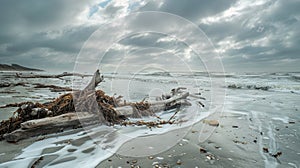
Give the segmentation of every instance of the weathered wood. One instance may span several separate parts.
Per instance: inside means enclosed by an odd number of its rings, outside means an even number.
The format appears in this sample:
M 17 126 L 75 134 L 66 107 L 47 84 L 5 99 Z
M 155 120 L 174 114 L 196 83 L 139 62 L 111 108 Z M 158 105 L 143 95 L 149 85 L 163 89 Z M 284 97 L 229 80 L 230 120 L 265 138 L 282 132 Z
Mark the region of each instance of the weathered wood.
M 48 134 L 60 132 L 64 130 L 64 129 L 77 127 L 83 124 L 89 123 L 90 124 L 96 124 L 97 122 L 95 119 L 96 115 L 85 112 L 81 113 L 79 119 L 76 113 L 68 113 L 53 117 L 48 117 L 41 119 L 31 120 L 21 123 L 21 128 L 14 131 L 10 133 L 4 135 L 5 140 L 9 142 L 16 142 L 22 139 L 25 139 L 30 137 Z
M 30 137 L 48 134 L 60 132 L 65 129 L 70 128 L 77 127 L 83 124 L 96 124 L 100 122 L 97 119 L 97 115 L 86 112 L 79 112 L 80 116 L 78 118 L 77 113 L 68 113 L 53 117 L 48 117 L 40 119 L 31 120 L 21 123 L 21 128 L 14 131 L 10 133 L 4 135 L 5 140 L 9 142 L 16 142 L 22 139 L 25 139 Z M 190 105 L 182 100 L 189 94 L 185 94 L 177 95 L 172 98 L 165 100 L 157 102 L 152 102 L 148 110 L 154 113 L 162 111 L 166 109 L 169 103 L 173 103 L 174 106 L 175 104 L 182 105 Z M 135 110 L 133 106 L 128 105 L 126 106 L 118 107 L 114 109 L 117 113 L 118 116 L 125 116 L 127 117 L 133 115 Z
M 10 87 L 21 86 L 26 87 L 28 83 L 23 82 L 15 83 L 10 83 L 4 82 L 6 83 L 0 83 L 0 88 L 6 87 Z
M 173 96 L 168 99 L 157 101 L 147 102 L 150 106 L 148 110 L 153 113 L 155 113 L 163 111 L 168 109 L 168 107 L 174 106 L 174 108 L 183 105 L 183 106 L 187 106 L 191 105 L 191 104 L 185 101 L 181 101 L 184 100 L 189 96 L 189 92 L 182 92 Z M 120 107 L 115 108 L 115 110 L 119 116 L 125 116 L 127 117 L 133 115 L 135 110 L 131 103 L 128 103 L 128 105 L 124 105 Z
M 88 91 L 91 90 L 95 90 L 95 89 L 99 83 L 101 83 L 103 81 L 103 77 L 100 73 L 99 70 L 96 70 L 96 71 L 93 76 L 92 80 L 90 82 L 86 87 L 87 88 L 83 89 Z
M 189 92 L 184 92 L 176 94 L 168 99 L 160 100 L 162 101 L 157 101 L 149 102 L 150 106 L 151 105 L 166 104 L 176 101 L 183 99 L 185 99 L 189 96 Z
M 73 108 L 69 108 L 61 113 L 61 115 L 26 121 L 18 125 L 17 129 L 12 132 L 4 134 L 4 138 L 10 142 L 16 142 L 16 141 L 34 136 L 59 132 L 64 129 L 83 126 L 93 124 L 102 124 L 106 122 L 117 123 L 121 123 L 128 117 L 140 117 L 150 115 L 155 115 L 155 113 L 176 108 L 183 106 L 188 106 L 192 105 L 186 99 L 191 95 L 186 91 L 181 91 L 187 89 L 181 87 L 172 89 L 170 95 L 164 95 L 157 101 L 145 101 L 134 103 L 121 103 L 121 97 L 112 98 L 104 94 L 104 92 L 98 90 L 95 95 L 95 89 L 98 84 L 103 81 L 103 78 L 98 69 L 94 74 L 92 79 L 83 91 L 76 91 L 70 94 L 57 100 L 61 101 L 62 98 L 64 106 L 76 106 L 79 112 L 75 113 Z M 74 76 L 73 75 L 64 73 L 64 76 Z M 57 112 L 57 108 L 51 109 Z M 51 103 L 50 105 L 45 108 L 51 107 Z M 19 104 L 14 105 L 19 107 Z M 47 78 L 50 76 L 43 76 Z M 54 77 L 60 77 L 59 75 Z M 97 96 L 97 102 L 96 99 L 96 94 Z
M 27 75 L 23 75 L 19 73 L 16 73 L 16 77 L 21 78 L 60 78 L 68 76 L 78 76 L 83 78 L 84 77 L 92 76 L 93 75 L 88 75 L 77 73 L 72 73 L 64 72 L 64 73 L 56 75 L 45 75 L 35 74 Z
M 67 114 L 58 115 L 60 116 L 42 118 L 42 119 L 31 120 L 21 123 L 21 129 L 29 129 L 41 127 L 58 126 L 66 126 L 73 125 L 77 123 L 78 125 L 78 115 L 75 113 L 65 113 Z M 81 112 L 80 118 L 81 120 L 92 119 L 95 117 L 95 116 L 96 115 L 85 112 Z
M 46 134 L 55 133 L 67 128 L 70 128 L 79 126 L 83 123 L 97 123 L 97 115 L 92 113 L 84 112 L 77 113 L 68 113 L 53 117 L 48 117 L 40 119 L 31 120 L 21 123 L 21 128 L 14 131 L 10 133 L 4 135 L 5 139 L 10 142 L 14 142 L 34 136 Z M 180 94 L 177 94 L 170 98 L 165 100 L 152 102 L 149 102 L 150 106 L 148 110 L 153 113 L 160 112 L 167 109 L 171 105 L 178 107 L 175 105 L 190 105 L 183 100 L 187 98 L 189 94 L 188 92 L 184 92 Z M 127 117 L 133 115 L 135 110 L 134 106 L 130 105 L 119 107 L 114 108 L 118 116 L 125 116 Z
M 71 88 L 67 87 L 63 87 L 54 85 L 50 85 L 38 83 L 34 83 L 36 84 L 32 84 L 36 86 L 33 88 L 49 88 L 51 92 L 62 92 L 71 91 L 75 91 Z
M 131 115 L 132 115 L 134 110 L 132 106 L 128 105 L 126 106 L 124 106 L 115 108 L 115 112 L 116 111 L 118 116 L 127 116 L 127 117 Z

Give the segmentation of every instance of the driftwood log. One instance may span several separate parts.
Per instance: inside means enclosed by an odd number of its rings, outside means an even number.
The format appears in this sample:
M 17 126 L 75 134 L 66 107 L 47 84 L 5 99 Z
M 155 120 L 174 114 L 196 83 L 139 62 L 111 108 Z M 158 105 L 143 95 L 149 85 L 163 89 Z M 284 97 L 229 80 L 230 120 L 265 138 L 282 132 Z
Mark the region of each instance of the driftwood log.
M 28 83 L 22 82 L 12 84 L 14 83 L 9 83 L 5 82 L 7 83 L 0 83 L 0 88 L 9 87 L 21 86 L 26 87 Z
M 96 86 L 103 81 L 103 77 L 97 69 L 92 79 L 83 91 L 74 91 L 73 94 L 67 94 L 63 95 L 54 101 L 42 104 L 30 104 L 31 109 L 27 104 L 22 104 L 20 108 L 17 111 L 17 117 L 15 118 L 11 117 L 9 121 L 2 121 L 0 125 L 0 134 L 2 138 L 10 142 L 14 142 L 34 136 L 60 132 L 65 129 L 77 127 L 81 127 L 84 124 L 102 124 L 106 123 L 115 124 L 126 125 L 131 122 L 125 121 L 129 118 L 139 118 L 143 116 L 155 116 L 155 113 L 163 111 L 191 105 L 187 100 L 190 95 L 188 91 L 182 91 L 186 88 L 177 88 L 172 90 L 170 95 L 164 95 L 157 100 L 159 101 L 144 101 L 132 103 L 127 103 L 121 100 L 122 96 L 116 97 L 111 97 L 106 95 L 103 91 L 99 90 L 95 91 Z M 147 123 L 143 122 L 139 122 L 135 125 L 157 126 L 160 124 L 166 124 L 175 122 L 171 121 L 172 117 L 169 121 L 151 122 Z
M 136 107 L 134 104 L 130 103 L 126 105 L 122 104 L 120 107 L 116 107 L 115 110 L 116 111 L 118 116 L 124 116 L 129 117 L 133 116 L 136 112 L 138 110 L 139 113 L 144 114 L 150 114 L 150 115 L 155 113 L 171 109 L 180 107 L 181 106 L 187 106 L 191 105 L 190 103 L 186 101 L 186 99 L 189 95 L 189 92 L 181 92 L 183 93 L 178 93 L 168 99 L 157 101 L 147 102 L 148 108 L 142 110 L 136 109 Z M 139 115 L 142 116 L 144 115 Z
M 56 75 L 44 75 L 36 74 L 24 75 L 20 73 L 16 73 L 16 77 L 21 78 L 60 78 L 68 76 L 75 76 L 82 77 L 82 78 L 91 76 L 93 75 L 89 75 L 77 73 L 72 73 L 64 72 L 64 73 Z
M 9 142 L 16 142 L 22 139 L 30 138 L 30 137 L 48 134 L 61 132 L 65 129 L 75 128 L 80 126 L 82 121 L 87 122 L 91 122 L 91 124 L 95 124 L 95 115 L 93 114 L 88 113 L 84 114 L 85 116 L 86 117 L 81 117 L 80 121 L 76 113 L 67 113 L 58 116 L 42 118 L 42 119 L 31 120 L 21 123 L 21 128 L 14 131 L 10 133 L 4 135 L 4 138 Z
M 73 89 L 68 87 L 63 87 L 54 85 L 50 85 L 38 83 L 34 83 L 36 84 L 32 84 L 36 86 L 33 88 L 49 88 L 51 92 L 60 92 L 73 91 Z

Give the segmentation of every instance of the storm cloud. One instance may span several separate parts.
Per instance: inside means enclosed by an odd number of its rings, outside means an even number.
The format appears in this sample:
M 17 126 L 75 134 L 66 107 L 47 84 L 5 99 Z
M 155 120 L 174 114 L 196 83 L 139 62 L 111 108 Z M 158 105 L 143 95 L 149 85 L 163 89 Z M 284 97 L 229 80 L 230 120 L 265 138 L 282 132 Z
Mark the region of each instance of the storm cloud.
M 146 1 L 140 0 L 108 0 L 71 2 L 66 0 L 35 0 L 21 1 L 12 0 L 0 2 L 0 57 L 1 63 L 15 63 L 53 71 L 72 71 L 78 54 L 85 43 L 96 30 L 101 31 L 105 25 L 112 22 L 116 19 L 135 12 L 152 11 L 166 12 L 177 15 L 190 21 L 203 31 L 205 35 L 222 58 L 225 71 L 299 71 L 300 57 L 300 34 L 299 30 L 300 24 L 300 2 L 296 0 L 281 1 L 277 0 L 267 0 L 251 1 L 237 0 L 233 1 L 223 0 L 206 1 L 202 0 L 191 0 L 187 1 L 177 0 L 167 0 L 163 1 L 157 0 Z M 141 65 L 145 64 L 156 65 L 168 63 L 181 69 L 179 64 L 187 63 L 193 66 L 203 66 L 196 53 L 187 45 L 165 34 L 153 33 L 143 33 L 125 37 L 111 46 L 104 58 L 102 63 L 110 67 L 118 64 L 123 60 L 123 65 Z M 174 28 L 185 32 L 184 25 Z M 159 26 L 164 24 L 158 22 L 150 23 Z M 126 53 L 128 57 L 121 57 Z

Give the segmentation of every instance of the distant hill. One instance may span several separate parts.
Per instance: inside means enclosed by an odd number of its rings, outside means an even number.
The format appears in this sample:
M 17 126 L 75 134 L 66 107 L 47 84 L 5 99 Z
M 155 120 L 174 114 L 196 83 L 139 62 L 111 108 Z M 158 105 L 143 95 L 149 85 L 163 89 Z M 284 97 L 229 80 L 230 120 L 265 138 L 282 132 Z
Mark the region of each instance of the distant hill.
M 0 71 L 43 71 L 45 70 L 30 68 L 26 67 L 16 64 L 6 65 L 8 64 L 0 64 Z

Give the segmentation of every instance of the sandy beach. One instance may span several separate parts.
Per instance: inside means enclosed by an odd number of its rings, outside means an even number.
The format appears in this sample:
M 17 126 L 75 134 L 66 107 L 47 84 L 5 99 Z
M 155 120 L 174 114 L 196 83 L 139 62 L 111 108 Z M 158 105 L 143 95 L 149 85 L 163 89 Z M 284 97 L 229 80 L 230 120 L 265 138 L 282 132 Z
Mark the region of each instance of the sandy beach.
M 242 86 L 251 85 L 251 80 L 247 83 L 238 84 L 240 79 L 233 78 L 228 81 L 228 86 L 234 83 L 242 87 L 234 88 L 226 88 L 226 99 L 224 103 L 223 113 L 215 113 L 205 118 L 202 118 L 191 126 L 184 128 L 176 127 L 171 131 L 168 125 L 164 125 L 160 128 L 147 128 L 136 126 L 99 126 L 90 130 L 81 128 L 68 130 L 60 133 L 40 136 L 22 140 L 15 143 L 9 143 L 5 141 L 0 141 L 0 167 L 29 167 L 33 166 L 38 167 L 84 166 L 89 167 L 250 167 L 297 167 L 300 163 L 297 159 L 300 155 L 299 133 L 299 106 L 296 102 L 299 98 L 298 90 L 293 91 L 263 90 Z M 163 149 L 159 153 L 144 155 L 148 152 L 142 147 L 147 147 L 141 139 L 145 133 L 149 135 L 157 135 L 153 142 L 155 147 Z M 51 93 L 47 88 L 38 90 L 30 87 L 20 87 L 19 91 L 24 92 L 26 99 L 27 89 L 32 90 L 36 94 L 42 91 L 47 97 L 38 97 L 46 102 L 51 94 L 55 97 L 58 93 Z M 146 82 L 151 81 L 151 87 L 157 85 L 157 77 L 142 76 L 143 80 L 135 81 L 142 85 Z M 113 79 L 123 83 L 117 91 L 121 92 L 127 78 L 122 77 L 121 79 Z M 108 91 L 110 78 L 100 87 Z M 202 96 L 209 97 L 210 90 L 204 87 Z M 144 90 L 136 90 L 142 95 L 136 94 L 137 100 L 143 97 Z M 206 77 L 202 77 L 202 86 L 206 86 Z M 49 80 L 54 84 L 59 85 L 60 80 Z M 169 81 L 168 85 L 172 87 L 175 83 Z M 182 81 L 186 81 L 187 77 L 181 77 Z M 61 82 L 60 86 L 69 86 Z M 13 108 L 6 109 L 7 114 Z M 199 116 L 206 113 L 199 111 Z M 210 104 L 207 99 L 204 104 Z M 289 85 L 290 88 L 297 85 Z M 172 80 L 172 77 L 165 80 Z M 18 86 L 13 89 L 18 90 Z
M 202 123 L 198 123 L 192 127 L 187 135 L 177 144 L 168 150 L 162 153 L 145 157 L 129 157 L 118 155 L 116 154 L 101 162 L 97 167 L 138 167 L 155 167 L 156 165 L 160 167 L 208 167 L 250 167 L 254 165 L 261 167 L 264 163 L 260 154 L 261 149 L 259 143 L 261 135 L 257 130 L 249 128 L 249 120 L 247 116 L 240 114 L 228 113 L 224 113 L 221 118 L 219 126 L 215 129 L 213 134 L 205 142 L 199 143 L 199 135 L 201 131 L 204 135 L 206 130 L 202 130 L 206 124 Z M 42 138 L 40 136 L 13 144 L 1 141 L 1 153 L 5 153 L 1 158 L 2 163 L 12 160 L 17 155 L 21 153 L 22 148 L 25 148 L 32 143 Z M 61 142 L 62 146 L 48 148 L 44 149 L 41 155 L 43 159 L 36 167 L 42 167 L 53 160 L 56 157 L 52 155 L 47 156 L 47 154 L 55 153 L 61 149 L 66 145 L 80 146 L 85 140 L 91 138 L 89 137 L 74 140 L 70 139 L 70 142 Z M 46 136 L 47 137 L 63 136 L 68 133 L 58 135 Z M 215 126 L 206 126 L 207 129 L 214 129 Z M 68 161 L 66 158 L 57 163 Z M 92 148 L 90 151 L 84 151 L 88 153 L 93 152 Z M 233 126 L 238 126 L 238 128 L 233 128 Z M 75 131 L 70 131 L 69 133 L 73 133 Z M 69 152 L 74 152 L 75 151 L 69 150 Z M 180 130 L 177 131 L 180 135 Z

